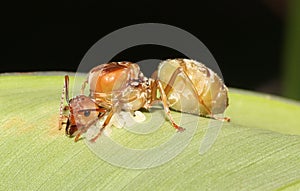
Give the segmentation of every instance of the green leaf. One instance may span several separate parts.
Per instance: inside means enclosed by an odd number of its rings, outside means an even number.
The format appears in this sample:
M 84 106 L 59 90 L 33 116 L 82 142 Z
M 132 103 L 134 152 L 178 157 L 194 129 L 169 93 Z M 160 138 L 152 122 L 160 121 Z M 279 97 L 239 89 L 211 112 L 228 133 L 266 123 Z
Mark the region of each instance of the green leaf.
M 178 142 L 167 149 L 165 155 L 172 155 L 172 147 L 176 153 L 181 144 L 187 145 L 183 150 L 167 162 L 152 168 L 140 169 L 123 168 L 112 164 L 105 157 L 116 155 L 120 156 L 123 151 L 116 152 L 104 141 L 110 138 L 102 135 L 94 145 L 83 139 L 75 144 L 73 139 L 65 136 L 63 131 L 58 130 L 58 119 L 60 99 L 63 83 L 63 75 L 49 75 L 0 75 L 0 190 L 136 190 L 300 190 L 300 103 L 262 94 L 230 89 L 230 105 L 226 113 L 231 119 L 231 123 L 223 123 L 222 128 L 211 134 L 217 137 L 210 148 L 203 155 L 199 154 L 200 145 L 214 128 L 214 123 L 209 127 L 210 119 L 187 115 L 182 118 L 180 113 L 172 112 L 175 120 L 187 120 L 182 122 L 188 130 L 177 134 L 168 121 L 164 122 L 162 127 L 151 133 L 143 135 L 131 133 L 124 129 L 113 128 L 111 138 L 117 143 L 125 147 L 138 150 L 155 148 L 177 135 Z M 131 156 L 125 164 L 140 164 L 148 159 Z M 183 143 L 190 128 L 195 128 L 195 134 Z M 148 158 L 151 162 L 153 156 L 149 155 L 140 155 Z M 198 128 L 192 126 L 193 119 L 198 124 Z M 162 114 L 161 109 L 151 111 Z M 71 88 L 74 81 L 71 77 Z M 152 114 L 145 112 L 148 117 Z

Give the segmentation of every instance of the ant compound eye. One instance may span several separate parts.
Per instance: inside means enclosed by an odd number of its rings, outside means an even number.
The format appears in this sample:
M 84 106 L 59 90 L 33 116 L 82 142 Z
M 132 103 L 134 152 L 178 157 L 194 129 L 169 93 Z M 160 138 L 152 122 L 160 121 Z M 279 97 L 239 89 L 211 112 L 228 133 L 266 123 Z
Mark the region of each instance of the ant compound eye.
M 86 110 L 88 111 L 84 111 L 84 116 L 87 117 L 90 115 L 90 111 Z

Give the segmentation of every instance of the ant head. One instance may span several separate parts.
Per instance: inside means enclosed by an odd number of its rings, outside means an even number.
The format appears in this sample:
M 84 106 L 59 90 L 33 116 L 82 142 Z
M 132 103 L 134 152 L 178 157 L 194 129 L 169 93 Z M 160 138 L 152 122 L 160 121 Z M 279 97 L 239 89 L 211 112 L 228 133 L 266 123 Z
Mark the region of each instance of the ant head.
M 66 129 L 66 134 L 71 136 L 76 134 L 77 131 L 84 132 L 100 118 L 104 116 L 106 112 L 105 108 L 101 107 L 97 104 L 91 98 L 84 95 L 80 95 L 73 98 L 69 101 L 69 114 L 68 121 Z
M 100 106 L 92 99 L 91 98 L 84 95 L 80 95 L 73 98 L 69 100 L 69 78 L 67 74 L 65 77 L 65 81 L 61 99 L 60 110 L 59 128 L 61 129 L 63 124 L 66 124 L 66 134 L 70 136 L 74 136 L 75 135 L 79 132 L 84 132 L 94 123 L 100 118 L 105 115 L 106 111 L 106 109 Z M 69 111 L 69 115 L 67 116 L 63 115 L 63 110 L 67 110 Z M 64 107 L 64 100 L 65 98 L 68 105 Z M 64 122 L 63 118 L 67 118 L 67 122 Z

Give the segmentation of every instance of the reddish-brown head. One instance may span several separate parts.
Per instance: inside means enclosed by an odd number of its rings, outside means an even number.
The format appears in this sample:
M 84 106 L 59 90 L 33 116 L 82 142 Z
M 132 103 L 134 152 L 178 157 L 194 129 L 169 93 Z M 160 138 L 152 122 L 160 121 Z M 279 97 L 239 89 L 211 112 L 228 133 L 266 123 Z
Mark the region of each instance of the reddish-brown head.
M 90 98 L 84 95 L 80 95 L 73 98 L 69 101 L 69 116 L 66 129 L 66 134 L 72 136 L 76 134 L 78 132 L 84 132 L 93 124 L 100 118 L 105 115 L 106 111 L 106 109 L 99 106 Z
M 76 134 L 85 132 L 88 128 L 100 118 L 105 115 L 106 109 L 102 107 L 95 103 L 93 99 L 84 95 L 80 95 L 73 98 L 69 100 L 69 77 L 67 74 L 65 77 L 65 81 L 61 99 L 60 107 L 59 126 L 59 130 L 66 124 L 66 134 L 71 136 Z M 68 115 L 63 114 L 65 110 L 66 111 L 70 111 Z M 64 107 L 64 98 L 68 105 Z

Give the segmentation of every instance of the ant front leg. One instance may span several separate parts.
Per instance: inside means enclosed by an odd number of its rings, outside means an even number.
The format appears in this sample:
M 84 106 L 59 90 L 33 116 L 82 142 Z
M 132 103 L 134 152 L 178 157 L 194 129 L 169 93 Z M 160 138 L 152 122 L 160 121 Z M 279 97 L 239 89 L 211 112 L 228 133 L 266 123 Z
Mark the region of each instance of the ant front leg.
M 114 113 L 113 110 L 111 110 L 108 115 L 103 124 L 98 133 L 95 137 L 90 140 L 91 142 L 95 142 L 99 137 L 105 129 L 106 127 L 109 123 Z
M 166 94 L 160 81 L 157 80 L 156 83 L 157 83 L 157 87 L 160 93 L 161 99 L 161 101 L 163 105 L 165 112 L 167 115 L 174 128 L 181 132 L 185 130 L 185 129 L 176 124 L 170 112 L 169 106 Z
M 76 136 L 75 138 L 75 142 L 78 142 L 76 141 L 80 140 L 80 136 L 84 133 L 93 125 L 97 123 L 97 121 L 101 119 L 105 114 L 107 110 L 104 108 L 98 107 L 100 108 L 93 108 L 80 110 L 79 112 L 87 113 L 89 115 L 94 112 L 97 112 L 98 117 L 92 120 L 90 120 L 84 125 L 80 124 L 79 128 L 78 126 L 77 128 L 75 124 L 76 130 L 76 131 L 78 130 L 79 131 Z M 71 134 L 73 134 L 72 132 Z

